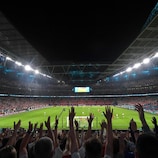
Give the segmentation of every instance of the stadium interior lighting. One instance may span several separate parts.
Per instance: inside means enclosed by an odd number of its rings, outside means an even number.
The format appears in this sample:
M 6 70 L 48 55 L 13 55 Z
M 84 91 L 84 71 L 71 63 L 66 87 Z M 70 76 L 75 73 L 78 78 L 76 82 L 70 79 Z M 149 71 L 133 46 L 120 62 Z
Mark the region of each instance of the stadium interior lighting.
M 53 78 L 51 76 L 47 75 L 48 78 Z
M 141 65 L 141 63 L 138 63 L 134 64 L 133 68 L 139 68 Z
M 46 74 L 41 74 L 44 76 L 46 76 Z
M 17 61 L 15 61 L 15 64 L 19 66 L 22 66 L 22 63 Z
M 122 71 L 112 76 L 115 77 L 121 75 L 126 72 L 124 71 Z
M 119 73 L 119 74 L 123 75 L 121 74 L 125 73 L 125 71 L 123 71 Z
M 139 68 L 142 64 L 148 64 L 152 58 L 157 58 L 158 56 L 158 52 L 157 52 L 151 57 L 145 58 L 141 63 L 137 63 L 133 65 L 135 66 L 127 68 L 126 70 L 113 75 L 113 77 L 115 77 L 121 75 L 126 72 L 129 72 L 133 69 Z
M 121 75 L 118 73 L 114 75 L 112 76 L 114 77 Z
M 27 71 L 31 71 L 33 69 L 29 66 L 31 65 L 25 65 L 25 70 Z
M 6 60 L 12 61 L 14 60 L 10 57 L 8 56 L 7 55 Z
M 24 67 L 26 71 L 33 71 L 36 73 L 34 74 L 39 74 L 45 77 L 52 78 L 51 76 L 44 74 L 40 72 L 38 71 L 40 70 L 35 70 L 29 65 L 25 65 L 18 61 L 17 61 L 10 57 L 5 55 L 6 54 L 2 54 L 0 51 L 0 56 L 1 56 L 5 57 L 7 61 L 11 61 L 15 63 L 15 64 L 19 66 L 23 66 Z
M 155 58 L 158 57 L 158 53 L 157 51 L 153 57 Z
M 33 71 L 37 74 L 39 74 L 39 71 L 37 70 Z
M 144 64 L 148 64 L 150 62 L 150 58 L 145 58 L 143 61 Z
M 126 69 L 126 72 L 128 72 L 132 71 L 132 68 L 130 67 Z

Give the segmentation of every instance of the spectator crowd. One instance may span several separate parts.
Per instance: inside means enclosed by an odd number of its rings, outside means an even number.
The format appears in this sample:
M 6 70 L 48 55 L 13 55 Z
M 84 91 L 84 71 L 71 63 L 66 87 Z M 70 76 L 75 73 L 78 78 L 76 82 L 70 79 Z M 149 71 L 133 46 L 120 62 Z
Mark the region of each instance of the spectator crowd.
M 69 112 L 69 131 L 58 131 L 58 124 L 60 120 L 57 116 L 50 116 L 46 119 L 44 123 L 40 123 L 40 128 L 37 128 L 38 123 L 33 124 L 32 122 L 28 122 L 28 126 L 27 130 L 21 129 L 21 120 L 14 122 L 13 126 L 13 130 L 5 129 L 0 135 L 0 158 L 158 158 L 158 129 L 157 120 L 155 116 L 151 120 L 155 129 L 150 129 L 146 121 L 145 116 L 145 112 L 142 104 L 138 103 L 135 106 L 135 110 L 137 110 L 140 120 L 142 124 L 142 131 L 137 130 L 137 125 L 133 118 L 129 121 L 129 128 L 125 131 L 116 131 L 112 129 L 112 123 L 113 111 L 112 106 L 106 105 L 103 114 L 105 118 L 100 124 L 100 132 L 93 132 L 92 123 L 95 115 L 91 112 L 87 118 L 88 125 L 88 129 L 85 131 L 79 131 L 79 125 L 77 120 L 75 120 L 75 106 L 71 106 Z M 55 118 L 55 125 L 52 129 L 51 124 L 51 117 Z M 45 126 L 47 130 L 43 130 L 44 126 Z

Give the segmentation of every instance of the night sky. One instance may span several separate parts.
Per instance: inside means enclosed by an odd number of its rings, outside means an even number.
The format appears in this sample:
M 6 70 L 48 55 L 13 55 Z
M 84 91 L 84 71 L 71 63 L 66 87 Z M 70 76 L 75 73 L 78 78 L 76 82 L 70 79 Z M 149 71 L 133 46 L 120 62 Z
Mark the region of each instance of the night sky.
M 150 13 L 156 4 L 156 1 L 149 0 L 145 0 L 140 3 L 140 1 L 125 1 L 121 3 L 120 1 L 114 3 L 102 5 L 99 7 L 81 7 L 73 6 L 62 8 L 64 7 L 45 8 L 47 7 L 14 7 L 4 6 L 0 9 L 8 19 L 15 27 L 36 50 L 40 53 L 51 63 L 63 63 L 72 62 L 70 63 L 110 62 L 114 61 L 130 44 L 138 35 L 141 31 L 142 28 Z

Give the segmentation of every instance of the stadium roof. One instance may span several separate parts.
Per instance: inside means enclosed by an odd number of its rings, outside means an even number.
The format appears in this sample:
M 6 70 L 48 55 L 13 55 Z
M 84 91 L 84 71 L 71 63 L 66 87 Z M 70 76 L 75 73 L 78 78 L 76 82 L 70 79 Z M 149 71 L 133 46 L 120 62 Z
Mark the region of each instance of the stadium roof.
M 21 61 L 26 64 L 31 64 L 34 68 L 38 69 L 44 73 L 49 75 L 58 80 L 63 81 L 64 84 L 80 86 L 89 86 L 95 84 L 100 80 L 104 79 L 107 77 L 114 75 L 132 65 L 135 63 L 140 61 L 158 51 L 158 3 L 153 9 L 140 33 L 138 35 L 133 41 L 126 49 L 122 51 L 122 53 L 112 60 L 100 61 L 94 62 L 96 61 L 84 62 L 65 62 L 57 62 L 51 63 L 47 56 L 47 58 L 42 54 L 32 45 L 30 43 L 14 26 L 4 15 L 3 13 L 0 13 L 0 49 L 1 53 L 7 55 L 5 56 L 10 56 L 16 60 Z

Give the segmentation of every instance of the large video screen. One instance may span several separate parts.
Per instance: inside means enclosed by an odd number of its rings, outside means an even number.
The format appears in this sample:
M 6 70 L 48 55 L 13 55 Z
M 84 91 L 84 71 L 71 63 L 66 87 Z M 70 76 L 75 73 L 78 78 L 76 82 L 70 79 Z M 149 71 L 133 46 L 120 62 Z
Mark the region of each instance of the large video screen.
M 86 93 L 90 92 L 90 87 L 74 87 L 73 90 L 75 93 Z

